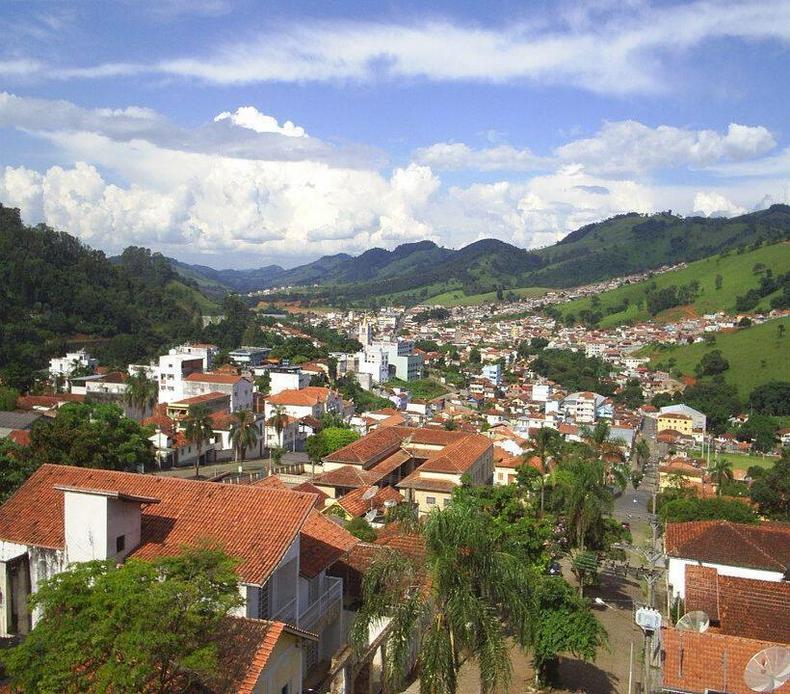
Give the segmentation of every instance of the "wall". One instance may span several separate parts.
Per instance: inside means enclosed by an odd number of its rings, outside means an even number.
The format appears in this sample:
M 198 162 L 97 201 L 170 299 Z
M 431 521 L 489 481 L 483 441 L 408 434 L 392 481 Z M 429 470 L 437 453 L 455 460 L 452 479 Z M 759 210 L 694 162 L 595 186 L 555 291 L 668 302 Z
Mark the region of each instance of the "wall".
M 107 498 L 102 496 L 70 492 L 66 491 L 64 495 L 64 519 L 65 541 L 68 562 L 81 562 L 107 558 Z
M 280 694 L 287 684 L 289 694 L 300 694 L 302 690 L 302 648 L 298 647 L 297 638 L 287 633 L 283 633 L 273 651 L 266 666 L 253 690 L 254 694 Z
M 138 503 L 113 499 L 108 499 L 107 548 L 107 556 L 122 562 L 139 544 L 141 537 L 141 516 L 140 507 Z M 121 551 L 116 553 L 116 539 L 121 535 L 125 536 L 125 548 Z
M 667 575 L 667 583 L 672 586 L 672 592 L 674 596 L 685 599 L 685 566 L 691 565 L 715 568 L 720 575 L 756 580 L 760 580 L 778 582 L 782 580 L 783 576 L 781 572 L 717 564 L 673 557 L 669 557 L 669 565 Z

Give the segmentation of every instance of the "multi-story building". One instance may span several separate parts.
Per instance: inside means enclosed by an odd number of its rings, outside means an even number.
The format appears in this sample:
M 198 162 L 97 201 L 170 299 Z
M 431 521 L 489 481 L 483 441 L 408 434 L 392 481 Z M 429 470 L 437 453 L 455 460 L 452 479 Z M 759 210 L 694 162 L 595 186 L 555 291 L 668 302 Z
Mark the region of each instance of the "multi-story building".
M 266 359 L 271 351 L 269 347 L 256 347 L 242 346 L 241 348 L 228 352 L 229 359 L 238 366 L 243 367 L 253 367 L 260 366 Z
M 687 436 L 692 436 L 693 428 L 693 421 L 691 417 L 685 414 L 678 412 L 669 412 L 660 414 L 657 419 L 657 433 L 667 430 L 676 431 Z
M 198 355 L 177 352 L 171 349 L 168 354 L 160 357 L 158 369 L 159 377 L 159 403 L 164 404 L 183 399 L 186 395 L 184 384 L 187 377 L 192 374 L 202 372 L 204 368 L 205 358 Z
M 500 385 L 502 380 L 502 368 L 500 363 L 489 363 L 482 366 L 482 377 L 491 383 L 496 386 Z
M 251 381 L 244 377 L 234 374 L 211 372 L 196 372 L 188 375 L 183 381 L 183 392 L 186 397 L 192 397 L 218 392 L 228 395 L 230 399 L 230 410 L 233 412 L 252 409 L 253 399 L 253 387 Z
M 68 386 L 70 377 L 74 372 L 91 373 L 96 369 L 99 362 L 83 349 L 72 352 L 68 352 L 64 357 L 58 357 L 50 359 L 49 371 L 50 379 L 54 382 L 59 380 L 63 385 Z
M 342 578 L 330 576 L 327 570 L 358 542 L 356 538 L 314 510 L 315 496 L 266 485 L 224 484 L 46 464 L 40 467 L 0 509 L 0 584 L 3 588 L 3 599 L 0 603 L 0 637 L 25 636 L 42 616 L 29 607 L 29 595 L 37 592 L 41 583 L 78 562 L 97 560 L 125 561 L 128 557 L 150 560 L 173 553 L 207 536 L 234 550 L 242 604 L 233 617 L 267 621 L 296 632 L 311 634 L 301 649 L 299 643 L 289 644 L 293 651 L 280 656 L 296 667 L 286 667 L 270 685 L 277 689 L 255 688 L 248 691 L 301 692 L 303 681 L 323 663 L 327 664 L 344 644 Z M 274 677 L 279 668 L 275 667 L 268 674 Z

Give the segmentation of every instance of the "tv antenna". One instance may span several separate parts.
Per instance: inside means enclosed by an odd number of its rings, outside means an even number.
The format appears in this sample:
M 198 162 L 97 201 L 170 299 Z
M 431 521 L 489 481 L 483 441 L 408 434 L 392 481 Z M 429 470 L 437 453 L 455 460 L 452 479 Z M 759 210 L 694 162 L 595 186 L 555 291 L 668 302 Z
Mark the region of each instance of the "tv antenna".
M 747 664 L 744 673 L 744 681 L 751 690 L 757 692 L 774 692 L 787 682 L 790 678 L 790 649 L 779 646 L 773 646 L 760 651 L 753 656 Z
M 710 627 L 710 621 L 708 616 L 704 611 L 698 610 L 687 612 L 682 616 L 675 625 L 677 629 L 699 633 L 704 633 Z

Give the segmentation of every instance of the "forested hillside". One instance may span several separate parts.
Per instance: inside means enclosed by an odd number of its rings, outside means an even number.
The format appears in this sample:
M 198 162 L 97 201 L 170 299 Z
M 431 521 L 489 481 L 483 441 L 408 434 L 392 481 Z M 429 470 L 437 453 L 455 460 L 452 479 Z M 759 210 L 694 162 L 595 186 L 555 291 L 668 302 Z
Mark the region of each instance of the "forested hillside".
M 107 364 L 123 365 L 153 355 L 162 345 L 200 335 L 200 311 L 206 308 L 205 300 L 194 287 L 184 284 L 164 257 L 142 248 L 130 247 L 113 263 L 102 252 L 91 249 L 72 236 L 41 225 L 32 228 L 23 224 L 18 210 L 0 205 L 0 377 L 5 383 L 18 387 L 28 386 L 35 370 L 46 367 L 49 357 L 77 344 L 86 344 Z

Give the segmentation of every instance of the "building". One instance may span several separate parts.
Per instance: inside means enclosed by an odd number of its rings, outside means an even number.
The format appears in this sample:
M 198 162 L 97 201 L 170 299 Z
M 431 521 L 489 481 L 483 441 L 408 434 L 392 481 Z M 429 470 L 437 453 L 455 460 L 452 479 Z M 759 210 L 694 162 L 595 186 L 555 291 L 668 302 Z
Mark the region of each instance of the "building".
M 246 368 L 260 366 L 266 359 L 271 351 L 269 347 L 254 347 L 242 346 L 241 348 L 228 352 L 229 360 L 238 366 Z
M 302 371 L 301 367 L 297 366 L 269 366 L 252 369 L 256 377 L 268 373 L 270 378 L 269 395 L 274 395 L 286 390 L 297 390 L 305 388 L 309 385 L 310 379 L 310 375 Z
M 120 563 L 129 557 L 150 560 L 172 554 L 207 537 L 229 548 L 239 561 L 237 571 L 243 603 L 235 617 L 281 623 L 293 630 L 315 635 L 299 653 L 296 672 L 285 680 L 294 686 L 286 691 L 300 692 L 303 680 L 322 663 L 326 664 L 344 644 L 343 617 L 343 580 L 326 572 L 358 540 L 314 510 L 315 495 L 258 485 L 223 484 L 45 464 L 0 508 L 0 580 L 4 598 L 0 606 L 0 636 L 22 636 L 30 632 L 40 615 L 29 610 L 28 599 L 41 583 L 76 562 L 111 559 Z
M 762 581 L 783 581 L 790 556 L 790 526 L 776 523 L 762 523 L 758 525 L 737 524 L 727 521 L 712 520 L 681 523 L 667 523 L 664 541 L 668 561 L 667 580 L 668 595 L 680 599 L 686 599 L 686 566 L 693 565 L 713 568 L 722 576 L 729 576 Z
M 275 414 L 278 410 L 297 419 L 308 416 L 319 418 L 326 413 L 334 413 L 344 417 L 351 414 L 339 393 L 329 388 L 314 386 L 309 386 L 298 390 L 285 390 L 267 398 L 265 405 L 265 415 L 267 420 Z
M 489 363 L 482 366 L 482 376 L 495 386 L 499 386 L 502 381 L 502 366 L 498 363 Z
M 693 435 L 699 442 L 706 433 L 706 415 L 699 411 L 684 404 L 671 405 L 660 408 L 659 412 L 659 416 L 667 414 L 681 414 L 691 418 L 692 422 L 692 432 L 688 435 Z
M 592 424 L 596 422 L 598 409 L 606 399 L 604 396 L 590 392 L 576 392 L 568 395 L 559 403 L 559 409 L 567 417 L 579 424 Z
M 423 356 L 414 352 L 414 342 L 406 340 L 374 340 L 372 336 L 372 328 L 366 320 L 359 325 L 358 338 L 363 348 L 361 352 L 357 354 L 357 368 L 359 372 L 371 374 L 371 380 L 376 382 L 376 375 L 383 376 L 382 365 L 386 359 L 388 373 L 381 383 L 393 376 L 405 381 L 422 378 L 423 372 Z
M 214 367 L 214 359 L 219 353 L 219 348 L 215 345 L 208 343 L 185 343 L 170 350 L 170 354 L 181 354 L 202 359 L 202 370 L 209 371 Z
M 366 485 L 393 486 L 399 489 L 408 502 L 414 504 L 422 515 L 435 508 L 446 506 L 449 502 L 453 489 L 461 484 L 461 477 L 467 475 L 473 484 L 491 484 L 493 476 L 493 444 L 487 437 L 475 433 L 437 429 L 391 426 L 378 429 L 324 458 L 323 463 L 324 472 L 312 481 L 315 485 L 333 499 L 345 496 L 353 490 Z
M 208 357 L 179 352 L 174 349 L 167 354 L 160 357 L 158 369 L 159 377 L 159 403 L 164 404 L 181 400 L 187 396 L 184 385 L 187 377 L 192 374 L 204 372 L 204 364 Z
M 675 431 L 685 436 L 692 436 L 693 428 L 693 421 L 691 417 L 685 414 L 679 413 L 663 413 L 658 415 L 657 422 L 657 433 L 667 430 Z
M 50 359 L 49 370 L 50 379 L 56 386 L 59 382 L 65 386 L 69 386 L 70 376 L 75 372 L 83 374 L 89 373 L 93 373 L 99 362 L 83 349 L 72 352 L 68 352 L 64 357 L 58 357 Z
M 244 377 L 234 374 L 211 372 L 197 372 L 189 374 L 184 380 L 183 385 L 184 396 L 188 398 L 215 393 L 222 393 L 230 397 L 230 411 L 235 412 L 241 410 L 251 410 L 253 402 L 253 387 L 251 381 Z
M 177 421 L 185 419 L 189 414 L 191 408 L 198 406 L 202 407 L 211 412 L 228 412 L 230 409 L 230 396 L 225 393 L 214 391 L 202 395 L 194 396 L 167 404 L 166 411 L 167 417 Z

